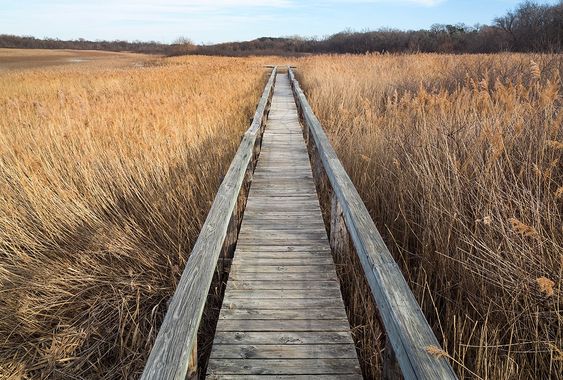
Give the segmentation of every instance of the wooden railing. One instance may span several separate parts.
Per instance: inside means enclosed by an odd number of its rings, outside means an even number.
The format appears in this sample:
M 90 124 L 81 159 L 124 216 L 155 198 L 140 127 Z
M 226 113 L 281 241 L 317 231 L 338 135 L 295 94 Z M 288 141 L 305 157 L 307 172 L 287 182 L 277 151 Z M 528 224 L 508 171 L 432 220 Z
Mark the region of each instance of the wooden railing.
M 446 358 L 435 356 L 428 352 L 430 347 L 440 347 L 438 342 L 400 270 L 381 237 L 364 204 L 331 145 L 320 123 L 314 114 L 290 67 L 288 72 L 298 107 L 304 126 L 304 134 L 308 144 L 315 178 L 322 174 L 328 178 L 327 186 L 331 195 L 330 236 L 331 245 L 335 255 L 347 254 L 351 252 L 340 252 L 348 246 L 339 241 L 343 235 L 352 242 L 351 248 L 358 258 L 385 331 L 389 347 L 385 348 L 393 352 L 384 363 L 384 375 L 394 378 L 401 375 L 406 379 L 455 379 L 456 375 Z
M 232 251 L 233 239 L 236 241 L 237 230 L 241 217 L 239 204 L 244 203 L 246 197 L 245 190 L 251 178 L 260 150 L 262 135 L 273 92 L 276 72 L 275 66 L 262 95 L 250 128 L 245 132 L 237 152 L 219 189 L 175 291 L 143 372 L 141 379 L 157 379 L 161 380 L 176 379 L 185 379 L 195 374 L 197 366 L 197 334 L 217 264 L 222 256 L 228 255 L 227 251 Z

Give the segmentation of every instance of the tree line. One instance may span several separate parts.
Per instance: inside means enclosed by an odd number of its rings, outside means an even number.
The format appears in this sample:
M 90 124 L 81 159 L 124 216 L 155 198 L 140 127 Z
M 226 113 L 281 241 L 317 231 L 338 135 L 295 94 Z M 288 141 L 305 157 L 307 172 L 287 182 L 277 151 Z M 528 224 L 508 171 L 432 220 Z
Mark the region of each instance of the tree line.
M 170 55 L 200 54 L 213 55 L 295 55 L 325 53 L 410 52 L 469 53 L 489 53 L 505 51 L 526 52 L 561 52 L 563 33 L 563 0 L 555 4 L 540 4 L 530 1 L 526 1 L 504 15 L 495 19 L 491 25 L 482 25 L 470 26 L 463 24 L 449 25 L 437 24 L 428 29 L 414 30 L 383 29 L 361 32 L 345 31 L 323 38 L 307 38 L 297 37 L 276 38 L 264 37 L 250 41 L 225 43 L 210 45 L 195 45 L 189 39 L 181 38 L 170 44 L 156 42 L 103 41 L 42 39 L 9 35 L 0 35 L 0 47 L 11 48 L 79 49 L 121 51 Z
M 198 47 L 197 54 L 221 54 L 236 55 L 259 54 L 275 54 L 280 52 L 288 54 L 328 53 L 405 52 L 473 53 L 489 53 L 505 51 L 526 52 L 561 52 L 563 33 L 563 0 L 554 5 L 540 4 L 529 1 L 520 4 L 515 10 L 507 12 L 504 16 L 496 18 L 492 25 L 482 25 L 470 26 L 463 24 L 449 25 L 437 24 L 428 29 L 406 31 L 386 28 L 373 31 L 360 32 L 344 31 L 322 39 L 293 37 L 289 38 L 262 38 L 251 41 L 236 43 L 227 43 Z

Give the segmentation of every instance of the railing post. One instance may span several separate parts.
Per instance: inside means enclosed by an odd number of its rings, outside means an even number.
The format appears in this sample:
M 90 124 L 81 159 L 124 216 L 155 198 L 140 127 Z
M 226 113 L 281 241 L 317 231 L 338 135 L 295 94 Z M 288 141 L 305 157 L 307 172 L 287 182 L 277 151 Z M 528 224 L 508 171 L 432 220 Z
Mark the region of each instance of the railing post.
M 337 258 L 336 262 L 342 262 L 342 258 L 350 253 L 350 241 L 342 210 L 338 201 L 336 193 L 332 190 L 331 201 L 330 228 L 330 244 L 334 254 Z
M 388 338 L 386 338 L 385 347 L 383 353 L 383 366 L 382 377 L 384 380 L 388 380 L 403 379 L 402 372 L 397 361 L 390 342 Z

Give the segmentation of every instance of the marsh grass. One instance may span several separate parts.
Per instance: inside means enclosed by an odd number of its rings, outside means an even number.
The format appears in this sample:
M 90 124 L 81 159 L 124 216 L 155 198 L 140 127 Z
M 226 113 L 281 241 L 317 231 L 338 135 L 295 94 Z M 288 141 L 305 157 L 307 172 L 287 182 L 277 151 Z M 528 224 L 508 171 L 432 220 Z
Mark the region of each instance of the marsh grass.
M 152 60 L 143 67 L 118 66 L 96 63 L 31 70 L 16 70 L 0 74 L 0 337 L 0 378 L 136 378 L 142 369 L 173 291 L 223 176 L 254 111 L 266 74 L 260 60 L 192 57 Z
M 445 351 L 436 354 L 449 357 L 460 378 L 510 379 L 557 378 L 563 371 L 561 352 L 563 344 L 561 313 L 563 258 L 562 202 L 563 166 L 561 162 L 563 137 L 562 86 L 562 61 L 560 55 L 374 55 L 361 56 L 328 56 L 304 58 L 297 62 L 300 79 L 311 103 L 378 227 L 401 267 Z M 384 336 L 372 336 L 379 333 L 376 317 L 365 317 L 369 309 L 362 294 L 345 294 L 351 309 L 349 315 L 361 315 L 354 329 L 360 331 L 370 330 L 372 343 L 365 344 L 365 334 L 359 334 L 365 373 L 380 374 Z

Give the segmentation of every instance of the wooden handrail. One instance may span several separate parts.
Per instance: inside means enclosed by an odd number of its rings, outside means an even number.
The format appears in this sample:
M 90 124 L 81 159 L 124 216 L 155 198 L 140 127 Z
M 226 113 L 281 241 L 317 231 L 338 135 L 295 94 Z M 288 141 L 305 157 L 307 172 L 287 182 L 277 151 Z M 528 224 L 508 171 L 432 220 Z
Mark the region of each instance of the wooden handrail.
M 438 341 L 423 314 L 410 288 L 384 242 L 357 191 L 333 149 L 320 123 L 314 114 L 290 67 L 288 72 L 296 100 L 308 134 L 312 139 L 338 205 L 342 212 L 347 230 L 362 267 L 374 301 L 378 309 L 379 315 L 403 377 L 408 380 L 413 379 L 457 379 L 456 375 L 446 358 L 433 356 L 427 351 L 429 347 L 439 347 Z
M 272 96 L 277 68 L 274 68 L 264 90 L 251 125 L 244 135 L 227 173 L 219 189 L 175 291 L 143 372 L 141 379 L 157 379 L 161 380 L 176 379 L 185 379 L 188 372 L 189 361 L 196 344 L 197 334 L 216 266 L 226 237 L 231 217 L 235 209 L 240 192 L 248 170 L 252 170 L 259 147 L 269 103 Z

